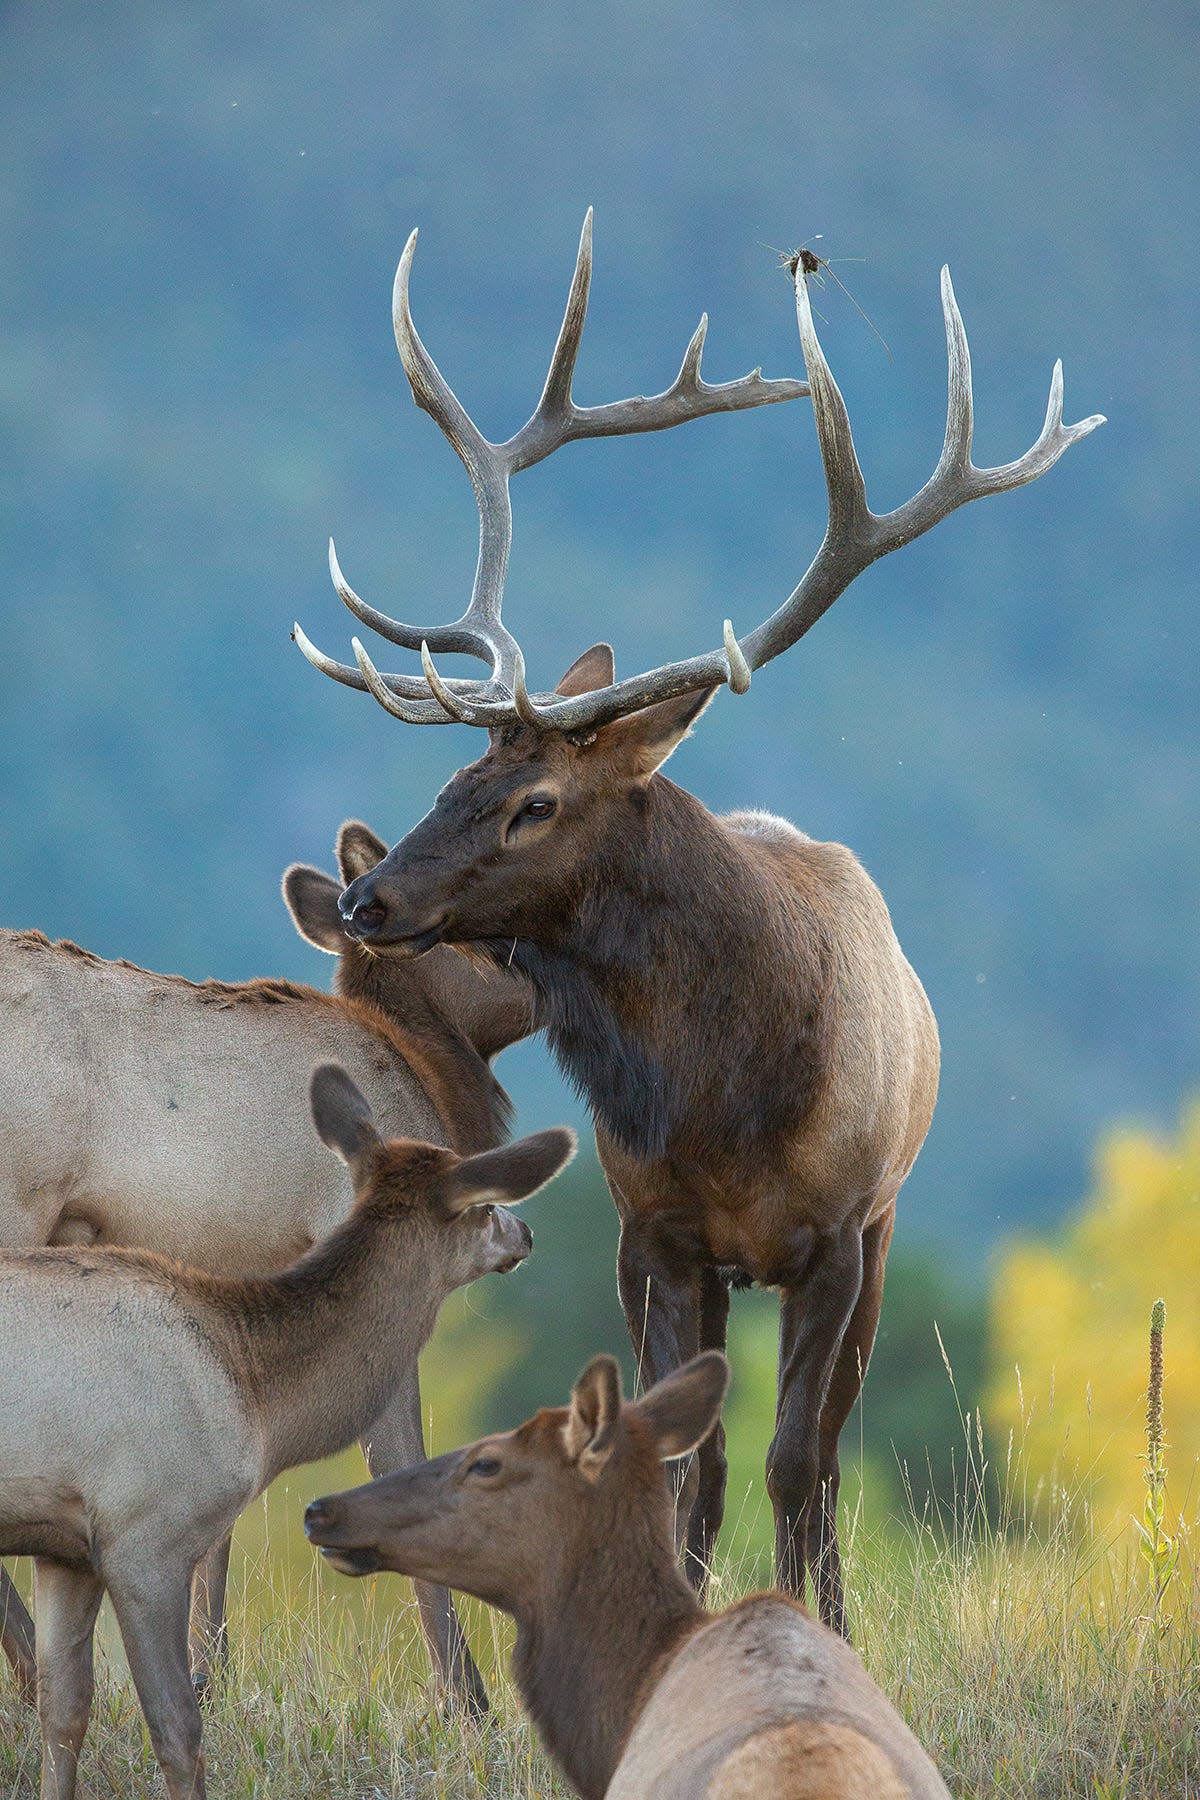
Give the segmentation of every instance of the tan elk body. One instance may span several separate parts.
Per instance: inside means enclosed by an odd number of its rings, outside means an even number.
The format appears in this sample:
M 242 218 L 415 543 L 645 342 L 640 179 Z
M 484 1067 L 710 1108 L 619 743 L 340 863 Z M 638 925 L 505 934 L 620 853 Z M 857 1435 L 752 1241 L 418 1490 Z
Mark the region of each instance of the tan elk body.
M 278 981 L 198 984 L 97 957 L 71 944 L 50 944 L 40 933 L 0 931 L 0 1247 L 54 1244 L 143 1246 L 222 1277 L 263 1273 L 289 1264 L 346 1218 L 354 1195 L 346 1169 L 300 1128 L 311 1069 L 322 1061 L 339 1061 L 363 1090 L 384 1134 L 445 1143 L 463 1155 L 495 1146 L 507 1135 L 509 1102 L 483 1059 L 528 1030 L 528 1003 L 516 978 L 478 973 L 449 948 L 420 964 L 384 966 L 350 944 L 336 926 L 339 883 L 317 870 L 297 866 L 285 876 L 285 896 L 301 933 L 339 956 L 336 996 Z M 421 1411 L 416 1362 L 402 1372 L 363 1441 L 374 1472 L 407 1465 L 421 1454 Z M 483 1690 L 445 1594 L 421 1593 L 422 1614 L 436 1668 L 474 1705 L 484 1704 Z M 221 1636 L 228 1545 L 207 1563 L 196 1616 L 195 1655 L 200 1679 Z M 0 1628 L 26 1697 L 33 1698 L 33 1638 L 29 1619 L 7 1575 L 0 1569 Z M 386 848 L 365 827 L 351 821 L 339 833 L 338 858 L 343 881 L 374 865 Z
M 782 1594 L 759 1594 L 713 1616 L 704 1612 L 677 1565 L 662 1459 L 684 1457 L 715 1425 L 729 1370 L 722 1354 L 708 1351 L 660 1383 L 638 1402 L 623 1406 L 616 1362 L 598 1356 L 580 1376 L 569 1407 L 541 1412 L 520 1428 L 365 1487 L 312 1502 L 305 1530 L 336 1568 L 354 1575 L 385 1568 L 447 1581 L 511 1612 L 517 1623 L 514 1670 L 524 1701 L 556 1759 L 585 1800 L 944 1800 L 948 1792 L 931 1761 L 847 1644 Z
M 281 1470 L 342 1449 L 371 1425 L 430 1335 L 446 1293 L 488 1271 L 513 1266 L 529 1253 L 530 1232 L 500 1201 L 518 1201 L 548 1181 L 571 1153 L 571 1134 L 555 1130 L 465 1159 L 434 1145 L 379 1139 L 366 1101 L 343 1069 L 325 1064 L 312 1077 L 312 1113 L 320 1136 L 350 1167 L 358 1197 L 350 1216 L 292 1267 L 273 1276 L 222 1280 L 146 1251 L 65 1247 L 0 1253 L 0 1553 L 34 1556 L 39 1661 L 37 1698 L 43 1733 L 42 1800 L 70 1800 L 90 1705 L 92 1628 L 103 1592 L 112 1598 L 140 1700 L 172 1800 L 203 1800 L 200 1710 L 188 1669 L 188 1609 L 192 1570 L 243 1510 Z
M 836 1533 L 839 1434 L 858 1394 L 875 1335 L 898 1192 L 926 1135 L 936 1095 L 939 1051 L 934 1020 L 918 979 L 902 955 L 880 894 L 851 853 L 752 812 L 720 818 L 658 771 L 721 684 L 745 694 L 754 671 L 795 644 L 871 563 L 929 530 L 960 504 L 1033 481 L 1101 420 L 1063 424 L 1061 365 L 1055 368 L 1044 425 L 1035 444 L 1012 464 L 981 469 L 972 462 L 973 411 L 968 343 L 946 270 L 941 283 L 948 356 L 947 430 L 934 472 L 916 495 L 886 515 L 870 511 L 845 406 L 817 339 L 807 285 L 818 258 L 790 258 L 807 384 L 751 376 L 714 386 L 700 376 L 703 319 L 673 384 L 660 395 L 581 408 L 572 393 L 592 271 L 590 213 L 546 383 L 531 419 L 503 444 L 483 438 L 417 336 L 408 296 L 416 234 L 401 259 L 392 298 L 396 342 L 414 397 L 443 430 L 470 475 L 480 514 L 479 556 L 469 606 L 453 623 L 417 627 L 385 616 L 349 588 L 330 546 L 331 573 L 340 599 L 373 632 L 421 656 L 423 673 L 382 674 L 355 638 L 356 668 L 327 658 L 296 628 L 298 647 L 327 676 L 368 691 L 391 715 L 419 725 L 461 722 L 488 729 L 487 753 L 448 782 L 431 810 L 375 869 L 357 877 L 340 902 L 347 931 L 380 954 L 419 956 L 444 943 L 469 945 L 531 981 L 537 1023 L 593 1113 L 601 1161 L 622 1221 L 617 1280 L 632 1342 L 648 1381 L 726 1339 L 729 1280 L 768 1283 L 781 1291 L 781 1326 L 775 1429 L 767 1459 L 779 1584 L 798 1595 L 812 1579 L 823 1620 L 847 1629 Z M 771 615 L 739 638 L 726 620 L 723 646 L 619 681 L 608 645 L 584 652 L 552 692 L 530 693 L 521 647 L 500 616 L 512 533 L 510 479 L 575 439 L 643 431 L 810 395 L 828 494 L 828 528 L 806 574 Z M 726 1468 L 718 1428 L 682 1480 L 689 1572 L 701 1588 L 722 1520 Z M 432 657 L 467 653 L 490 666 L 482 680 L 442 676 Z

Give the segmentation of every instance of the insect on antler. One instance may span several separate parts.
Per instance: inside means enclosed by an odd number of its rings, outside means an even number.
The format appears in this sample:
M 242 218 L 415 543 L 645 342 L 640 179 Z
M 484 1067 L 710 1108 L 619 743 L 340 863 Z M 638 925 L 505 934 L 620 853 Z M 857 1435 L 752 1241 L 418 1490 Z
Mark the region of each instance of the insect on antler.
M 312 665 L 344 684 L 368 690 L 390 713 L 414 723 L 465 722 L 489 726 L 517 720 L 542 723 L 556 696 L 527 694 L 521 649 L 500 619 L 512 530 L 508 479 L 573 439 L 661 430 L 717 412 L 734 411 L 808 395 L 806 382 L 764 379 L 759 368 L 737 381 L 710 386 L 700 372 L 708 315 L 702 316 L 672 386 L 656 396 L 631 398 L 595 407 L 579 407 L 572 398 L 572 383 L 585 320 L 592 267 L 592 212 L 588 209 L 566 308 L 539 405 L 524 427 L 503 445 L 492 444 L 478 431 L 422 344 L 412 320 L 408 289 L 417 232 L 410 235 L 397 272 L 393 296 L 393 321 L 398 350 L 416 402 L 435 419 L 469 472 L 480 518 L 479 551 L 470 604 L 461 618 L 449 625 L 418 627 L 397 623 L 362 600 L 345 581 L 330 541 L 330 571 L 337 594 L 360 621 L 391 642 L 421 653 L 424 677 L 380 674 L 357 639 L 352 641 L 358 670 L 329 658 L 313 646 L 297 623 L 292 635 Z M 444 680 L 433 665 L 431 653 L 456 652 L 476 656 L 492 666 L 489 678 Z
M 420 344 L 408 314 L 407 276 L 415 235 L 410 239 L 397 278 L 396 336 L 416 400 L 436 417 L 469 470 L 481 510 L 480 552 L 471 604 L 458 623 L 425 631 L 396 624 L 361 601 L 344 582 L 331 551 L 331 567 L 338 593 L 358 618 L 395 643 L 421 650 L 425 679 L 379 674 L 357 640 L 353 640 L 360 673 L 323 657 L 295 627 L 296 642 L 318 669 L 348 684 L 367 688 L 393 714 L 416 722 L 496 724 L 518 719 L 571 733 L 587 731 L 661 700 L 726 682 L 739 694 L 749 688 L 751 673 L 798 641 L 869 564 L 921 535 L 967 501 L 1026 484 L 1047 471 L 1071 444 L 1106 421 L 1098 414 L 1069 427 L 1062 422 L 1062 362 L 1055 363 L 1045 422 L 1036 442 L 1020 459 L 984 470 L 971 462 L 973 406 L 969 348 L 947 268 L 940 275 L 948 360 L 947 426 L 941 455 L 930 479 L 912 499 L 887 515 L 870 511 L 845 404 L 817 339 L 807 288 L 808 267 L 800 255 L 793 270 L 798 327 L 809 383 L 763 381 L 759 372 L 714 389 L 699 379 L 699 361 L 706 321 L 702 319 L 674 385 L 662 395 L 580 410 L 569 391 L 583 321 L 590 268 L 590 212 L 564 320 L 539 408 L 521 432 L 499 448 L 483 441 Z M 499 620 L 503 581 L 511 535 L 507 479 L 573 437 L 665 428 L 704 413 L 762 404 L 810 392 L 828 492 L 828 524 L 821 546 L 801 581 L 777 611 L 739 641 L 726 620 L 722 647 L 574 697 L 527 694 L 521 650 Z M 492 677 L 484 682 L 444 682 L 433 667 L 429 649 L 468 652 L 492 660 Z

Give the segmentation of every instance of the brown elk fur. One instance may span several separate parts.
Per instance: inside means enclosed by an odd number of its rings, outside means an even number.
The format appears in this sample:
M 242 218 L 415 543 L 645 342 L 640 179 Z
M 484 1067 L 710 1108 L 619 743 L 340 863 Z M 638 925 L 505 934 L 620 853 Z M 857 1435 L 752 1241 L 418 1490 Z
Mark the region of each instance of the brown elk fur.
M 384 1568 L 450 1582 L 510 1612 L 517 1623 L 513 1668 L 524 1702 L 556 1760 L 585 1800 L 736 1800 L 787 1794 L 824 1800 L 947 1800 L 934 1766 L 848 1647 L 783 1594 L 759 1594 L 715 1616 L 704 1613 L 676 1561 L 661 1459 L 684 1456 L 714 1427 L 728 1373 L 723 1356 L 710 1352 L 690 1362 L 632 1405 L 623 1405 L 614 1360 L 599 1356 L 583 1371 L 569 1407 L 543 1411 L 513 1433 L 486 1438 L 417 1469 L 311 1503 L 305 1530 L 337 1569 L 356 1575 Z
M 432 810 L 376 868 L 352 882 L 340 905 L 349 930 L 374 950 L 421 950 L 434 941 L 470 943 L 527 977 L 536 995 L 535 1019 L 592 1109 L 601 1159 L 623 1223 L 618 1275 L 630 1335 L 651 1380 L 703 1348 L 724 1346 L 728 1298 L 723 1272 L 781 1288 L 783 1304 L 779 1397 L 768 1474 L 776 1515 L 779 1582 L 800 1593 L 807 1565 L 817 1579 L 822 1616 L 844 1630 L 835 1523 L 838 1434 L 858 1392 L 874 1338 L 896 1196 L 926 1135 L 936 1094 L 939 1044 L 929 1002 L 897 943 L 883 898 L 849 849 L 812 840 L 782 820 L 753 812 L 717 817 L 658 771 L 712 696 L 693 693 L 617 720 L 581 737 L 525 724 L 494 731 L 487 755 L 452 778 Z M 702 1581 L 721 1520 L 725 1466 L 718 1432 L 688 1475 L 690 1571 Z M 569 670 L 559 691 L 574 693 L 612 680 L 611 650 L 598 645 Z

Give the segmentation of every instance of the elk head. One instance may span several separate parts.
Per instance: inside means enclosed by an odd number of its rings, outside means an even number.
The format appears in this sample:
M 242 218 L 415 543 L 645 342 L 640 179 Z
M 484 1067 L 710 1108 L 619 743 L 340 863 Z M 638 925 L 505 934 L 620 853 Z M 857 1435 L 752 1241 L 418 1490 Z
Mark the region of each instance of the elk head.
M 597 1356 L 580 1375 L 567 1407 L 543 1410 L 512 1433 L 490 1436 L 433 1461 L 311 1504 L 305 1514 L 305 1533 L 335 1567 L 352 1576 L 387 1569 L 459 1588 L 512 1612 L 522 1613 L 566 1578 L 611 1575 L 627 1556 L 640 1564 L 648 1539 L 664 1566 L 673 1566 L 672 1509 L 660 1464 L 689 1454 L 714 1429 L 728 1383 L 730 1367 L 722 1353 L 709 1350 L 669 1375 L 637 1402 L 623 1403 L 618 1365 L 610 1355 Z
M 973 410 L 969 350 L 947 270 L 941 272 L 948 359 L 947 425 L 941 454 L 931 478 L 909 502 L 882 516 L 870 511 L 845 405 L 816 336 L 803 258 L 796 259 L 793 291 L 808 382 L 764 380 L 759 369 L 738 381 L 712 386 L 699 373 L 708 319 L 702 318 L 673 384 L 659 395 L 581 409 L 571 396 L 591 277 L 591 212 L 583 228 L 570 295 L 541 398 L 528 423 L 503 445 L 484 440 L 430 357 L 412 324 L 408 289 L 417 233 L 408 240 L 393 287 L 393 322 L 399 353 L 415 399 L 438 423 L 466 467 L 475 492 L 480 520 L 479 553 L 470 604 L 453 624 L 421 627 L 394 622 L 349 588 L 330 544 L 330 569 L 336 591 L 355 617 L 395 644 L 420 652 L 423 676 L 381 674 L 356 638 L 356 669 L 323 655 L 296 625 L 292 634 L 308 661 L 335 680 L 371 693 L 392 715 L 416 724 L 468 723 L 489 728 L 491 746 L 482 760 L 456 776 L 431 813 L 379 869 L 351 884 L 342 902 L 342 918 L 358 940 L 416 954 L 448 936 L 498 938 L 522 935 L 519 870 L 537 858 L 539 883 L 557 884 L 558 900 L 569 904 L 582 855 L 602 854 L 607 833 L 627 830 L 645 786 L 719 685 L 746 692 L 753 672 L 799 639 L 869 563 L 925 533 L 962 503 L 1033 481 L 1103 420 L 1098 414 L 1070 427 L 1062 422 L 1062 364 L 1055 364 L 1045 422 L 1036 443 L 1012 464 L 980 470 L 972 462 Z M 573 439 L 663 429 L 718 411 L 739 410 L 810 395 L 828 492 L 828 530 L 806 574 L 774 613 L 739 640 L 726 620 L 721 647 L 618 682 L 606 646 L 585 653 L 551 694 L 529 694 L 521 648 L 502 622 L 501 611 L 512 529 L 509 480 Z M 491 666 L 483 680 L 443 679 L 433 661 L 433 652 L 470 654 Z M 577 822 L 590 812 L 590 828 L 581 834 Z M 467 907 L 466 883 L 480 888 Z
M 561 1170 L 574 1154 L 576 1138 L 568 1128 L 554 1128 L 466 1158 L 448 1149 L 407 1139 L 384 1141 L 376 1130 L 369 1105 L 349 1075 L 338 1064 L 323 1064 L 314 1071 L 309 1088 L 313 1121 L 321 1140 L 347 1164 L 354 1187 L 356 1212 L 400 1217 L 426 1232 L 443 1293 L 492 1272 L 507 1272 L 526 1259 L 533 1244 L 529 1228 L 508 1209 L 536 1192 Z

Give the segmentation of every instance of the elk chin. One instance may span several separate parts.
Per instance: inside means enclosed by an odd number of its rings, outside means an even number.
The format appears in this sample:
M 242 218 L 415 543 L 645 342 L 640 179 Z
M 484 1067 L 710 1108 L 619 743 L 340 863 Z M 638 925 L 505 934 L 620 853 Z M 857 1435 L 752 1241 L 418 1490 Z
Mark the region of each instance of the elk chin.
M 334 1546 L 319 1546 L 319 1552 L 323 1559 L 342 1574 L 353 1577 L 360 1577 L 378 1572 L 382 1565 L 377 1549 L 370 1547 L 345 1548 Z

